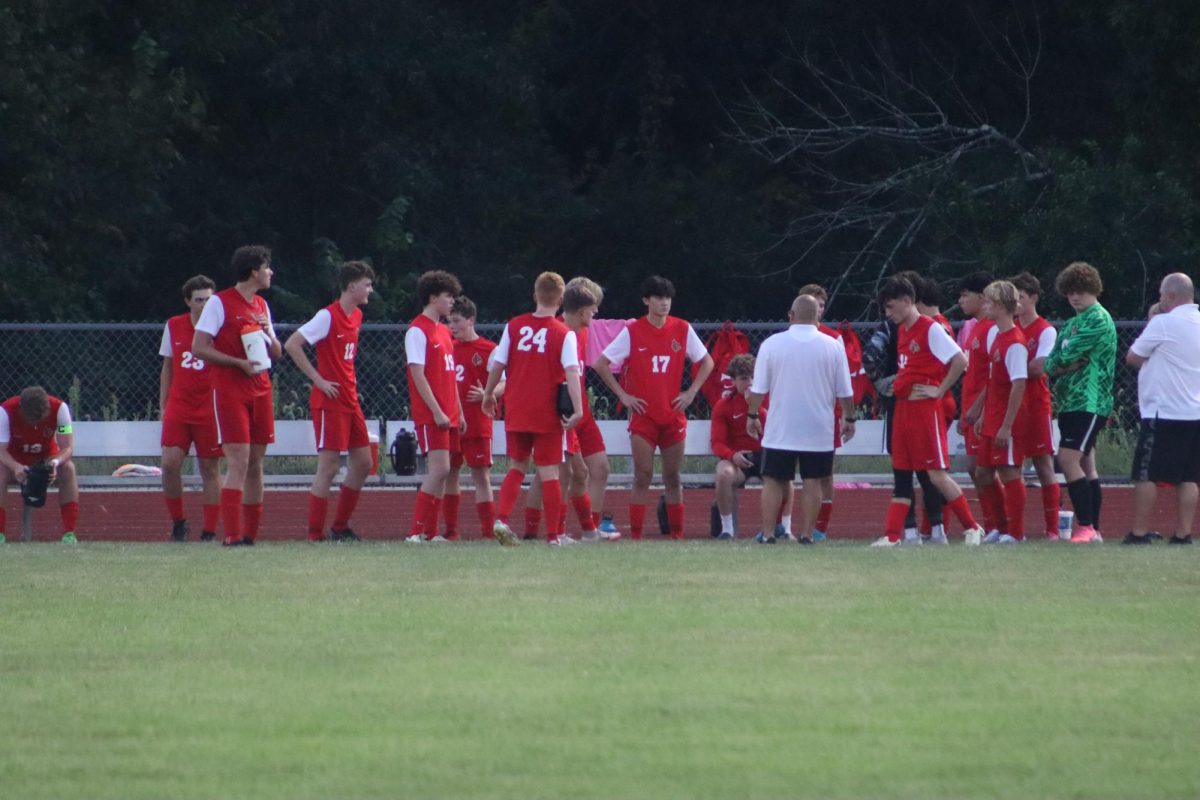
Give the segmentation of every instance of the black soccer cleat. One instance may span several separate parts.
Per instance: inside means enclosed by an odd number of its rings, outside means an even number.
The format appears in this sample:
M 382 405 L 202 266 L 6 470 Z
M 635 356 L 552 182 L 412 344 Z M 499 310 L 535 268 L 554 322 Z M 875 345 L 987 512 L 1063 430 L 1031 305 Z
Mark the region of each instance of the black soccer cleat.
M 1139 536 L 1129 531 L 1121 542 L 1122 545 L 1149 545 L 1154 542 L 1149 533 Z
M 174 521 L 170 537 L 174 542 L 185 542 L 190 529 L 187 520 L 180 520 Z
M 248 536 L 243 536 L 241 542 L 241 546 L 255 546 L 255 539 Z
M 213 542 L 216 538 L 216 533 L 209 531 L 202 531 L 200 538 L 200 542 Z
M 1193 543 L 1191 533 L 1182 537 L 1173 534 L 1168 541 L 1168 544 L 1173 545 L 1192 545 Z
M 813 540 L 808 536 L 800 536 L 797 541 L 799 545 L 813 545 Z
M 341 531 L 335 530 L 331 530 L 329 536 L 329 540 L 333 542 L 357 542 L 361 541 L 360 537 L 351 529 L 347 528 Z

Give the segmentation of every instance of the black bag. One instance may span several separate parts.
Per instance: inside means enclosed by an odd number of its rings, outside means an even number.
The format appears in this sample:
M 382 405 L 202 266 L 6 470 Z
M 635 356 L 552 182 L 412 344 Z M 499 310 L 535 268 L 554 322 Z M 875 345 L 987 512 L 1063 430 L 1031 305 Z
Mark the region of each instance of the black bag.
M 669 520 L 668 518 L 665 494 L 660 496 L 656 511 L 658 522 L 660 527 L 660 531 L 663 536 L 670 536 L 670 531 Z
M 556 410 L 560 417 L 570 417 L 574 412 L 574 407 L 569 394 L 567 382 L 558 385 L 556 396 Z
M 52 472 L 50 465 L 44 461 L 40 461 L 27 468 L 25 481 L 21 485 L 21 494 L 25 505 L 30 507 L 39 508 L 44 506 L 46 502 L 47 491 Z
M 410 429 L 402 429 L 397 434 L 390 448 L 389 455 L 394 473 L 403 476 L 415 476 L 417 451 L 415 434 Z
M 720 512 L 716 500 L 711 503 L 710 518 L 710 537 L 717 538 L 720 534 L 722 529 Z M 737 525 L 737 507 L 736 503 L 737 497 L 735 491 L 735 502 L 733 511 L 734 525 L 734 530 L 736 533 Z

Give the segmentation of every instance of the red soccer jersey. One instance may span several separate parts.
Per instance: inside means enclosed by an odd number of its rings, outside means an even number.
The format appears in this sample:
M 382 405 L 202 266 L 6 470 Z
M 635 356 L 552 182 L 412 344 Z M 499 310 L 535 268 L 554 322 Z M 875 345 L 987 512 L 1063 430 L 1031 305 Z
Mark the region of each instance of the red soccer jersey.
M 486 387 L 489 375 L 488 364 L 490 355 L 496 347 L 495 343 L 483 337 L 479 337 L 469 342 L 455 340 L 453 349 L 456 368 L 456 382 L 464 416 L 467 421 L 467 429 L 462 438 L 493 438 L 493 419 L 482 412 L 482 400 L 468 400 L 468 392 L 474 386 Z
M 457 379 L 453 340 L 449 327 L 420 313 L 411 323 L 405 339 L 406 357 L 409 363 L 407 370 L 410 394 L 411 414 L 415 424 L 436 425 L 433 412 L 416 390 L 412 377 L 412 364 L 423 364 L 424 374 L 432 393 L 442 412 L 449 418 L 451 427 L 456 427 L 459 422 Z
M 234 286 L 214 294 L 206 304 L 196 328 L 212 335 L 214 348 L 224 354 L 240 359 L 246 359 L 246 351 L 242 339 L 243 329 L 251 327 L 259 328 L 270 323 L 270 313 L 265 300 L 256 294 L 248 303 Z M 271 382 L 268 369 L 249 376 L 236 366 L 213 365 L 213 387 L 235 397 L 252 398 L 271 393 Z
M 953 419 L 957 413 L 957 404 L 954 395 L 948 391 L 943 397 L 943 418 L 948 421 Z M 931 318 L 943 328 L 953 340 L 955 333 L 952 326 L 945 316 L 939 313 Z M 948 365 L 944 365 L 942 377 L 944 379 L 949 369 Z
M 549 433 L 563 430 L 556 407 L 558 386 L 566 380 L 565 366 L 578 364 L 578 357 L 575 336 L 560 319 L 528 313 L 509 320 L 494 358 L 506 365 L 506 431 L 530 433 Z
M 985 319 L 977 322 L 972 329 L 965 346 L 968 362 L 962 384 L 962 400 L 964 410 L 969 409 L 987 384 L 989 371 L 989 361 L 987 355 L 987 333 L 995 325 L 994 321 Z
M 166 407 L 163 411 L 163 418 L 191 425 L 207 423 L 212 419 L 214 411 L 212 399 L 212 382 L 213 370 L 201 359 L 195 357 L 191 351 L 195 330 L 189 313 L 185 313 L 170 318 L 166 323 L 159 353 L 162 357 L 171 359 L 171 380 Z
M 320 311 L 307 323 L 299 329 L 302 336 L 315 349 L 318 373 L 326 380 L 339 384 L 337 397 L 331 398 L 313 387 L 310 396 L 310 407 L 314 412 L 319 409 L 359 411 L 355 365 L 362 319 L 361 309 L 355 308 L 347 315 L 340 302 L 336 301 Z
M 1027 378 L 1025 398 L 1023 404 L 1030 414 L 1038 413 L 1044 415 L 1050 415 L 1052 406 L 1051 397 L 1047 378 L 1044 373 L 1036 379 L 1031 377 Z M 1040 339 L 1043 332 L 1054 327 L 1049 322 L 1039 315 L 1027 326 L 1022 327 L 1017 323 L 1027 339 L 1028 362 L 1032 363 L 1036 359 Z
M 907 399 L 913 387 L 919 384 L 940 385 L 945 376 L 946 364 L 950 359 L 943 360 L 941 356 L 953 355 L 958 349 L 953 341 L 933 319 L 919 315 L 911 327 L 898 326 L 897 352 L 898 370 L 894 385 L 895 397 L 902 399 Z
M 49 395 L 49 409 L 42 421 L 36 424 L 30 424 L 21 412 L 19 396 L 13 396 L 0 405 L 7 414 L 9 437 L 7 450 L 18 462 L 28 465 L 45 458 L 51 457 L 59 451 L 56 438 L 59 426 L 65 421 L 69 421 L 69 411 L 65 410 L 63 400 Z
M 990 367 L 983 416 L 983 435 L 994 436 L 1002 424 L 1007 411 L 1012 382 L 1027 377 L 1027 353 L 1025 336 L 1015 324 L 1010 330 L 997 333 L 987 351 Z M 1023 421 L 1024 408 L 1024 403 L 1012 425 L 1016 431 Z
M 748 403 L 744 396 L 735 392 L 721 398 L 713 409 L 710 432 L 710 443 L 712 451 L 720 459 L 731 460 L 734 452 L 745 451 L 757 452 L 762 448 L 761 440 L 752 437 L 746 432 Z M 765 402 L 760 408 L 760 421 L 765 429 L 766 424 L 767 406 Z
M 574 332 L 576 336 L 580 376 L 581 398 L 583 409 L 583 420 L 589 420 L 594 419 L 587 392 L 586 361 L 589 332 L 586 326 Z
M 609 360 L 624 361 L 624 387 L 628 393 L 647 402 L 645 416 L 657 424 L 667 425 L 687 418 L 674 410 L 671 403 L 681 393 L 685 358 L 700 362 L 707 352 L 687 321 L 669 315 L 660 329 L 653 326 L 647 317 L 640 318 L 619 335 L 605 352 L 615 352 L 623 343 L 628 345 L 628 353 L 622 358 Z

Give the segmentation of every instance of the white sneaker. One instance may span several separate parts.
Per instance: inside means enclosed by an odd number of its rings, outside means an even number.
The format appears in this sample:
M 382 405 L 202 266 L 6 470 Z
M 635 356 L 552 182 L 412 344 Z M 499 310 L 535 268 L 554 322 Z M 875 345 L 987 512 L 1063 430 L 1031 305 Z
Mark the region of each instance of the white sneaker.
M 932 545 L 949 545 L 948 539 L 944 531 L 944 530 L 939 531 L 935 529 L 931 534 L 928 543 Z
M 987 544 L 994 544 L 999 542 L 1002 535 L 1000 531 L 994 530 L 987 533 L 987 535 L 982 539 L 982 543 Z
M 449 543 L 450 540 L 443 535 L 440 534 L 433 537 L 429 540 L 432 543 Z
M 907 547 L 915 546 L 919 546 L 923 544 L 922 540 L 919 534 L 912 536 L 905 535 L 902 541 L 903 545 Z
M 550 546 L 568 546 L 580 544 L 580 540 L 573 538 L 566 534 L 561 534 L 558 536 L 550 539 L 546 542 Z
M 493 531 L 493 535 L 498 543 L 504 546 L 519 546 L 519 541 L 509 526 L 498 519 L 494 522 Z
M 405 543 L 414 544 L 418 544 L 427 542 L 422 534 L 412 534 L 404 539 Z
M 969 546 L 976 546 L 980 545 L 984 536 L 984 532 L 982 528 L 978 526 L 964 530 L 964 543 Z
M 995 543 L 1000 544 L 1019 544 L 1021 541 L 1009 534 L 1002 534 L 996 541 Z
M 598 530 L 584 531 L 580 537 L 580 541 L 590 543 L 601 541 L 601 536 Z
M 900 540 L 892 541 L 886 535 L 880 537 L 869 546 L 874 547 L 891 547 L 900 546 Z

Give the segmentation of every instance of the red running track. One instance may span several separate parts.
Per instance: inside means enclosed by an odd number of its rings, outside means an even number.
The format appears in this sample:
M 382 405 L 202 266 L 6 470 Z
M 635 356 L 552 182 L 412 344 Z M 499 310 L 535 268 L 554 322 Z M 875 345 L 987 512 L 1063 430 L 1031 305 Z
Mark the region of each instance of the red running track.
M 141 542 L 164 541 L 171 527 L 160 492 L 151 491 L 111 490 L 81 493 L 80 540 Z M 365 489 L 351 524 L 366 539 L 397 540 L 408 531 L 416 493 L 410 489 Z M 831 538 L 867 540 L 880 536 L 890 492 L 887 488 L 838 489 L 830 532 Z M 261 540 L 305 540 L 307 492 L 301 489 L 267 490 Z M 1102 521 L 1110 542 L 1123 536 L 1131 521 L 1132 488 L 1128 486 L 1105 487 Z M 687 489 L 684 493 L 686 513 L 685 530 L 688 538 L 708 538 L 711 489 Z M 749 537 L 759 528 L 759 490 L 752 488 L 739 492 L 739 538 Z M 52 492 L 46 507 L 34 513 L 35 540 L 57 540 L 60 532 L 57 498 Z M 1165 533 L 1173 530 L 1174 490 L 1160 488 L 1154 526 Z M 622 533 L 628 530 L 628 488 L 609 491 L 606 503 Z M 480 538 L 472 494 L 466 493 L 462 504 L 460 527 L 466 540 Z M 21 512 L 17 493 L 8 493 L 8 541 L 19 540 Z M 184 504 L 191 524 L 193 541 L 199 536 L 201 513 L 199 493 L 187 492 Z M 1043 528 L 1037 489 L 1032 490 L 1026 516 L 1026 529 L 1034 536 Z M 653 513 L 660 491 L 654 491 L 647 517 L 647 539 L 661 539 Z M 523 506 L 519 503 L 513 517 L 515 530 L 523 524 Z M 578 531 L 573 512 L 568 516 L 568 531 Z M 978 515 L 978 504 L 972 499 L 973 511 Z M 959 534 L 956 523 L 951 537 Z

